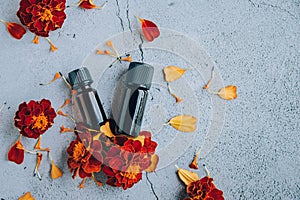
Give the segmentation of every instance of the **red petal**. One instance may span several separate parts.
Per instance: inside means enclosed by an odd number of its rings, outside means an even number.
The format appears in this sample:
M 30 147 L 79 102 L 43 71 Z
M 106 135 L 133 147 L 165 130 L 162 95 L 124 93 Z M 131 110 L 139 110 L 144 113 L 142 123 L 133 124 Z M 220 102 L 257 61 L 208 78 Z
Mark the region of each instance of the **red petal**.
M 19 39 L 17 40 L 21 39 L 26 32 L 25 28 L 22 26 L 16 23 L 12 22 L 9 22 L 7 23 L 6 24 L 8 32 L 12 35 L 10 36 L 14 37 L 15 39 Z
M 154 40 L 155 38 L 159 37 L 160 33 L 160 32 L 156 24 L 151 21 L 145 19 L 139 18 L 140 21 L 142 25 L 142 31 L 144 36 L 146 40 L 150 42 Z
M 84 9 L 91 9 L 96 8 L 96 5 L 90 3 L 89 0 L 85 0 L 87 1 L 83 1 L 79 4 L 79 8 L 80 7 Z
M 21 164 L 23 162 L 24 158 L 24 151 L 22 143 L 21 144 L 20 140 L 17 140 L 17 141 L 10 149 L 8 153 L 8 160 L 9 160 L 16 163 L 17 164 Z

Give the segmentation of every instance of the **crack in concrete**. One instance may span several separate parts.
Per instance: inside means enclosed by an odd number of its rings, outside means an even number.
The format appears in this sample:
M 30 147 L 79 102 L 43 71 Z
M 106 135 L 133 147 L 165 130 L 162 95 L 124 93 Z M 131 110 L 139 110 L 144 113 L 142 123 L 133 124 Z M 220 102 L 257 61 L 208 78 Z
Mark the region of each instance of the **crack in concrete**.
M 296 19 L 299 19 L 297 17 L 288 10 L 280 7 L 281 6 L 271 5 L 273 4 L 268 4 L 264 2 L 263 2 L 259 5 L 262 5 L 277 9 L 278 9 L 288 14 L 292 17 Z
M 247 0 L 255 7 L 256 6 L 255 3 L 252 2 L 252 0 Z
M 148 176 L 148 172 L 146 172 L 146 178 L 148 183 L 150 184 L 151 190 L 156 199 L 156 200 L 160 200 L 159 199 L 154 189 L 154 185 L 153 184 L 150 180 Z
M 116 16 L 119 18 L 120 22 L 123 32 L 125 31 L 124 24 L 122 19 L 120 15 L 121 10 L 120 9 L 119 1 L 117 0 L 116 0 L 117 8 Z
M 141 33 L 140 35 L 141 43 L 139 45 L 139 49 L 141 53 L 141 59 L 143 63 L 144 61 L 144 52 L 142 48 L 142 46 L 144 42 L 142 35 Z
M 126 17 L 127 19 L 130 32 L 132 33 L 131 22 L 130 23 L 129 12 L 129 0 L 127 0 L 126 5 Z

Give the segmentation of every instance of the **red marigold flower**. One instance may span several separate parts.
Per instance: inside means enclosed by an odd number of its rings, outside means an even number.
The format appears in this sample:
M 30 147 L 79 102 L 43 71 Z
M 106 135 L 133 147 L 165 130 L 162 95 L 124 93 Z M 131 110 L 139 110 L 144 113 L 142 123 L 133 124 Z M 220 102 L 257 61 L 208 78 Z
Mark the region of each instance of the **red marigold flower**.
M 54 122 L 54 119 L 56 116 L 55 110 L 53 108 L 50 101 L 45 99 L 40 100 L 42 101 L 35 101 L 31 100 L 27 105 L 26 101 L 19 105 L 19 108 L 15 115 L 14 122 L 15 120 L 15 126 L 20 130 L 20 134 L 21 134 L 26 137 L 33 138 L 37 138 L 44 133 L 51 127 Z
M 17 164 L 21 164 L 23 162 L 24 158 L 24 149 L 22 143 L 21 144 L 20 139 L 18 139 L 15 144 L 11 147 L 8 153 L 8 160 L 16 163 Z
M 80 132 L 77 135 L 76 139 L 70 143 L 70 145 L 67 150 L 68 155 L 68 166 L 70 170 L 73 174 L 72 178 L 75 178 L 78 174 L 80 178 L 92 177 L 93 172 L 98 172 L 101 170 L 101 166 L 103 161 L 102 152 L 102 145 L 100 141 L 98 140 L 93 140 L 92 135 L 86 130 L 81 130 L 80 128 Z M 78 128 L 77 126 L 77 130 L 78 132 Z
M 183 199 L 185 200 L 224 200 L 223 193 L 221 190 L 217 189 L 213 182 L 213 179 L 208 176 L 206 176 L 198 180 L 193 182 L 188 185 L 186 189 L 188 194 L 190 197 L 188 198 Z
M 28 27 L 29 30 L 39 36 L 45 37 L 49 37 L 49 32 L 61 28 L 66 18 L 65 9 L 66 0 L 21 0 L 19 9 L 16 15 L 20 18 L 21 23 Z
M 108 176 L 107 184 L 118 187 L 123 187 L 124 190 L 131 187 L 142 179 L 142 172 L 147 170 L 148 168 L 152 169 L 148 171 L 153 171 L 156 167 L 158 160 L 158 156 L 154 155 L 157 144 L 151 140 L 151 132 L 141 132 L 139 137 L 144 139 L 133 139 L 123 136 L 117 136 L 114 141 L 116 145 L 111 147 L 107 153 L 104 162 L 106 166 L 103 168 L 103 172 Z M 153 162 L 155 162 L 153 166 Z

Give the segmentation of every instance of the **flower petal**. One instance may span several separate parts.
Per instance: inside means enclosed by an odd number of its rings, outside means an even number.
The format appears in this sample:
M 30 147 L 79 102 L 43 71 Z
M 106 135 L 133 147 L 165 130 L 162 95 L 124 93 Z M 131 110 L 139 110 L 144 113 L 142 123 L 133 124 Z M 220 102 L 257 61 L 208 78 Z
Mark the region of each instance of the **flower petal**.
M 191 162 L 193 163 L 190 163 L 189 167 L 193 169 L 198 169 L 198 155 L 197 153 L 194 157 L 193 161 Z
M 144 19 L 142 18 L 138 18 L 140 22 L 142 25 L 142 31 L 145 39 L 150 42 L 154 40 L 155 38 L 159 37 L 160 33 L 160 32 L 156 24 L 149 20 Z
M 151 165 L 144 171 L 148 172 L 152 172 L 155 171 L 156 168 L 159 161 L 159 156 L 155 154 L 156 155 L 151 156 Z
M 169 124 L 176 129 L 183 132 L 191 132 L 195 131 L 196 127 L 196 121 L 197 121 L 195 117 L 194 116 L 186 115 L 180 115 L 171 119 L 168 123 Z
M 226 100 L 232 100 L 237 98 L 236 87 L 237 86 L 231 85 L 221 88 L 217 94 L 218 94 L 218 96 Z
M 17 23 L 11 22 L 7 22 L 6 25 L 7 29 L 11 36 L 15 38 L 16 39 L 20 40 L 26 32 L 25 28 L 21 25 Z
M 169 66 L 165 67 L 163 71 L 165 76 L 165 80 L 168 82 L 172 82 L 178 79 L 185 73 L 187 69 L 183 69 L 177 66 Z
M 182 181 L 187 185 L 200 179 L 198 175 L 198 174 L 195 173 L 181 168 L 178 168 L 178 172 L 177 170 L 178 175 L 181 180 Z
M 63 173 L 55 164 L 53 160 L 52 159 L 51 166 L 51 175 L 52 179 L 55 179 L 60 178 L 63 174 Z
M 19 198 L 17 199 L 20 200 L 35 200 L 35 198 L 30 194 L 32 193 L 28 192 L 26 193 Z
M 8 153 L 8 160 L 16 163 L 17 164 L 21 164 L 23 162 L 24 158 L 24 149 L 22 143 L 21 144 L 20 139 L 18 139 L 15 144 L 11 147 Z

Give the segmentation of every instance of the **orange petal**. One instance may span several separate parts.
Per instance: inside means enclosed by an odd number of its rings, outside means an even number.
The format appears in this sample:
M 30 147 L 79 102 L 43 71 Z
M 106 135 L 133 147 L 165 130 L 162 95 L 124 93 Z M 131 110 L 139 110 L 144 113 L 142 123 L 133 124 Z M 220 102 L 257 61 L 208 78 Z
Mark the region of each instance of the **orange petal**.
M 21 142 L 20 143 L 20 139 L 18 139 L 15 144 L 11 147 L 8 153 L 8 160 L 16 163 L 17 164 L 21 164 L 23 162 L 24 158 L 24 148 Z
M 232 100 L 237 98 L 236 87 L 237 86 L 231 85 L 221 88 L 217 94 L 218 94 L 218 96 L 226 100 Z
M 96 55 L 97 54 L 105 55 L 105 52 L 99 49 L 96 51 Z
M 113 49 L 114 49 L 114 48 L 113 44 L 111 40 L 108 40 L 106 43 L 106 45 Z
M 96 184 L 100 187 L 103 185 L 101 181 L 97 180 L 94 175 L 94 174 L 93 172 L 92 177 Z
M 169 66 L 165 67 L 163 71 L 164 71 L 165 79 L 168 82 L 172 82 L 178 79 L 184 74 L 187 69 L 183 69 L 177 66 Z
M 173 93 L 170 94 L 175 98 L 177 104 L 178 103 L 179 103 L 183 101 L 184 100 Z
M 112 132 L 110 128 L 110 124 L 108 120 L 105 124 L 100 127 L 100 131 L 106 135 L 107 137 L 112 138 L 116 136 L 112 133 Z
M 48 43 L 50 44 L 50 48 L 51 52 L 53 52 L 57 50 L 58 49 L 52 42 L 48 37 L 47 39 Z
M 35 44 L 39 44 L 39 39 L 37 35 L 35 35 L 34 39 L 31 41 Z
M 63 173 L 55 164 L 53 160 L 52 159 L 51 167 L 52 165 L 51 170 L 51 175 L 52 179 L 56 179 L 61 177 L 63 174 Z
M 83 9 L 89 9 L 100 8 L 100 7 L 95 5 L 92 0 L 81 0 L 78 4 L 79 7 Z
M 84 186 L 86 178 L 83 178 L 79 186 L 78 187 L 82 189 L 83 187 L 84 189 Z
M 63 105 L 58 108 L 61 109 L 63 108 L 70 103 L 71 103 L 71 100 L 70 99 L 66 99 L 63 104 Z
M 6 22 L 5 24 L 9 33 L 10 33 L 10 35 L 16 39 L 20 40 L 26 32 L 26 29 L 21 25 L 17 23 L 11 22 Z
M 197 153 L 194 157 L 193 161 L 190 163 L 189 167 L 193 169 L 198 169 L 198 155 Z
M 155 171 L 156 168 L 159 161 L 159 157 L 156 153 L 155 155 L 152 155 L 151 158 L 151 165 L 144 171 L 148 172 L 152 172 Z
M 28 192 L 26 193 L 19 198 L 17 199 L 20 200 L 35 200 L 35 198 L 30 194 L 32 193 Z
M 198 174 L 195 173 L 181 168 L 178 168 L 178 172 L 177 170 L 178 175 L 181 180 L 182 181 L 187 185 L 200 179 L 198 175 Z
M 48 85 L 52 83 L 63 76 L 62 75 L 60 72 L 58 72 L 56 73 L 55 74 L 52 80 L 47 83 L 42 83 L 39 85 Z
M 159 37 L 160 33 L 160 32 L 156 24 L 151 21 L 145 19 L 139 18 L 138 18 L 140 22 L 142 25 L 142 31 L 145 39 L 150 42 L 154 40 L 155 38 Z
M 65 113 L 60 110 L 59 111 L 58 109 L 57 114 L 65 117 L 69 117 L 69 115 Z
M 34 148 L 40 150 L 41 151 L 45 151 L 50 152 L 50 148 L 41 148 L 40 146 L 42 137 L 40 136 L 38 139 L 37 143 L 35 144 Z
M 60 128 L 60 133 L 70 132 L 74 132 L 75 130 L 74 129 L 66 128 L 62 125 Z
M 196 127 L 196 121 L 197 121 L 195 117 L 188 115 L 180 115 L 171 119 L 168 123 L 169 124 L 176 129 L 183 132 L 191 132 L 195 131 Z
M 129 56 L 121 58 L 122 61 L 132 62 L 132 59 L 130 55 Z

